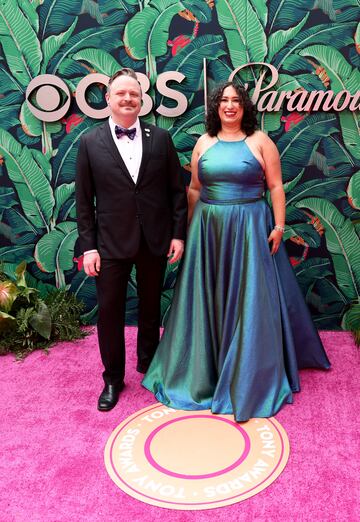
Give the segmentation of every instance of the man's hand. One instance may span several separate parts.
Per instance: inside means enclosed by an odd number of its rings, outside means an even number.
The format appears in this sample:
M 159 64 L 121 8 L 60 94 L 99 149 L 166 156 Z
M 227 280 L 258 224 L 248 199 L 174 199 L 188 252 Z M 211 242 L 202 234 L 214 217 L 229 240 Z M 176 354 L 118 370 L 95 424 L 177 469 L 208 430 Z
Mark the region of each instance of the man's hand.
M 170 245 L 169 250 L 167 256 L 169 259 L 169 263 L 172 264 L 181 259 L 182 256 L 184 251 L 184 241 L 182 240 L 176 239 L 172 239 Z
M 100 270 L 101 265 L 101 261 L 99 253 L 95 252 L 91 252 L 93 253 L 86 253 L 84 254 L 84 258 L 83 265 L 85 273 L 89 276 L 97 276 Z

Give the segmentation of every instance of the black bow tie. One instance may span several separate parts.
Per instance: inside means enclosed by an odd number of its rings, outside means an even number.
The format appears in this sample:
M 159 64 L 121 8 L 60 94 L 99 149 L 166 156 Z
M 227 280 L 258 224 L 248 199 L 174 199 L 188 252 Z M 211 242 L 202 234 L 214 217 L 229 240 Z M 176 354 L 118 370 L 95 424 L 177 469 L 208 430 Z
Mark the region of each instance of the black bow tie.
M 132 141 L 135 137 L 136 133 L 136 128 L 133 128 L 129 129 L 123 128 L 117 125 L 115 125 L 115 132 L 116 136 L 118 139 L 122 137 L 123 135 L 127 135 Z

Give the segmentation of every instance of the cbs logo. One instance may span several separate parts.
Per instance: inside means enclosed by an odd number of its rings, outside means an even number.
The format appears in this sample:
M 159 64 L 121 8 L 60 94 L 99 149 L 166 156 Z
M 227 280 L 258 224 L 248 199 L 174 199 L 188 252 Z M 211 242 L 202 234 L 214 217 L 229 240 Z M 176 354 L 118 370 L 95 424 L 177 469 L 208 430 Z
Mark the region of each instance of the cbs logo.
M 29 84 L 26 91 L 26 98 L 27 104 L 31 112 L 40 120 L 46 122 L 54 122 L 59 120 L 64 117 L 70 107 L 71 99 L 71 93 L 67 85 L 62 79 L 55 75 L 47 74 L 36 76 Z M 161 115 L 169 117 L 178 117 L 186 111 L 188 104 L 187 98 L 181 93 L 167 86 L 167 82 L 174 81 L 180 83 L 185 79 L 185 75 L 177 71 L 169 71 L 160 74 L 157 79 L 156 84 L 156 88 L 160 94 L 177 102 L 175 107 L 169 108 L 161 104 L 155 111 Z M 89 87 L 94 84 L 102 84 L 107 87 L 109 76 L 98 73 L 92 73 L 83 78 L 79 83 L 76 89 L 75 98 L 79 109 L 86 115 L 95 119 L 102 119 L 106 118 L 110 115 L 110 111 L 108 107 L 97 109 L 90 106 L 87 101 L 86 96 L 86 92 Z M 153 100 L 147 93 L 150 87 L 150 82 L 147 76 L 142 73 L 136 73 L 139 82 L 143 93 L 142 102 L 141 116 L 147 115 L 153 108 Z

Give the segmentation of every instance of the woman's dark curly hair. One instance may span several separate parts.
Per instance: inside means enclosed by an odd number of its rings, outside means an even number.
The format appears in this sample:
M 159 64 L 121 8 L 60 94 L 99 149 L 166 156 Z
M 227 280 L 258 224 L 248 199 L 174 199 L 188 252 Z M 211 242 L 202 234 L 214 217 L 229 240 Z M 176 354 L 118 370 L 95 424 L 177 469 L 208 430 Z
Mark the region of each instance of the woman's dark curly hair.
M 246 90 L 241 86 L 233 82 L 228 82 L 217 87 L 211 94 L 208 101 L 208 105 L 205 125 L 207 133 L 211 136 L 216 136 L 221 129 L 221 122 L 218 113 L 220 102 L 224 91 L 228 86 L 232 86 L 236 91 L 239 97 L 240 103 L 244 110 L 244 112 L 241 124 L 241 129 L 249 136 L 253 134 L 257 127 L 256 110 Z

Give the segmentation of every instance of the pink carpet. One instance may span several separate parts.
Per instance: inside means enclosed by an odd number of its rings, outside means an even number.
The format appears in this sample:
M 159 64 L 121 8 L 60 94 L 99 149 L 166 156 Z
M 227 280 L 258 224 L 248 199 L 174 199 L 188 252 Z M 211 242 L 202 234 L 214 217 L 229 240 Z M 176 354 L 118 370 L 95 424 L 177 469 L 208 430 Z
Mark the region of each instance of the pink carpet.
M 97 397 L 102 387 L 101 370 L 95 334 L 75 343 L 61 343 L 51 349 L 48 355 L 41 351 L 36 352 L 21 362 L 16 362 L 12 356 L 0 357 L 2 370 L 0 387 L 1 413 L 0 439 L 1 443 L 0 472 L 1 487 L 0 522 L 49 522 L 166 521 L 226 521 L 297 522 L 317 520 L 323 522 L 360 521 L 360 477 L 359 470 L 360 436 L 359 424 L 360 408 L 360 352 L 355 346 L 350 334 L 341 332 L 323 332 L 322 337 L 333 366 L 330 372 L 306 370 L 301 372 L 302 392 L 296 395 L 294 404 L 285 407 L 276 417 L 287 431 L 291 446 L 290 459 L 283 473 L 271 486 L 256 496 L 235 505 L 208 511 L 172 511 L 147 505 L 128 496 L 116 487 L 107 474 L 103 461 L 104 446 L 113 429 L 130 414 L 154 402 L 152 395 L 140 386 L 141 376 L 135 370 L 135 328 L 127 328 L 128 359 L 127 364 L 126 387 L 116 408 L 108 413 L 99 413 L 96 408 Z

